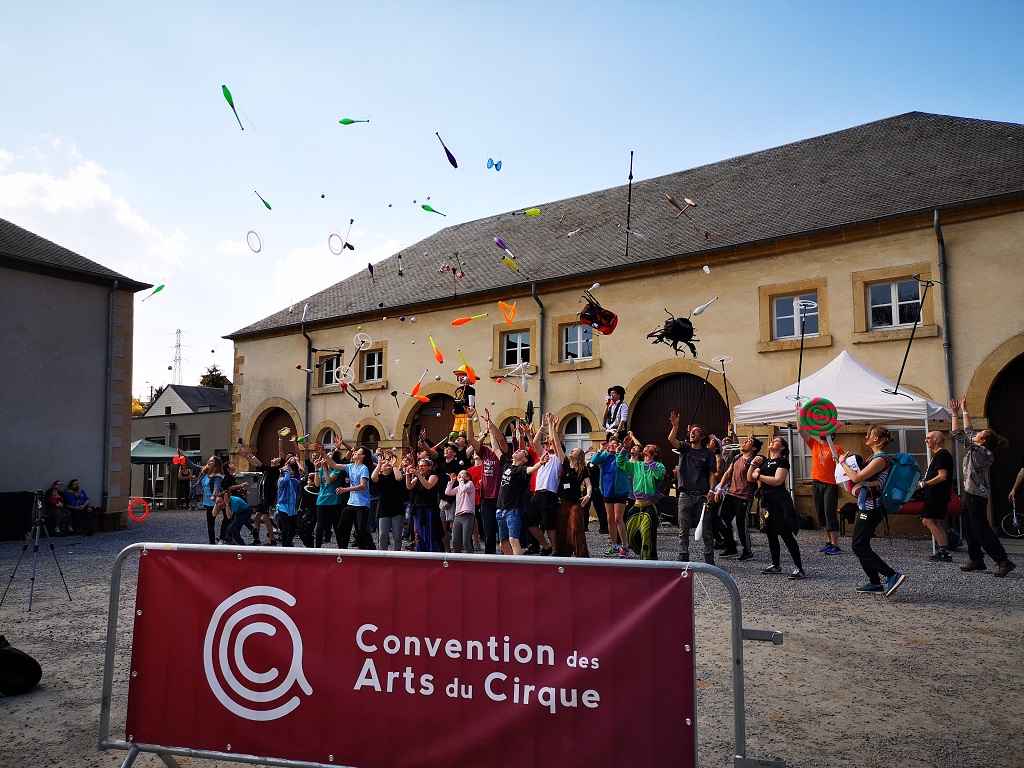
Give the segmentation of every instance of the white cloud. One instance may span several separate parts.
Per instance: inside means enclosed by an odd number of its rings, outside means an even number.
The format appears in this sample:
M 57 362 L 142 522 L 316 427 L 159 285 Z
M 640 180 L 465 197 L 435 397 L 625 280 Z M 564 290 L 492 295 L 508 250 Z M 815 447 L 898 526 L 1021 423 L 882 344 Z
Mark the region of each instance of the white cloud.
M 241 256 L 249 253 L 250 249 L 245 241 L 238 241 L 224 239 L 220 240 L 215 248 L 215 252 L 218 254 L 232 256 Z
M 155 227 L 125 199 L 117 196 L 105 179 L 107 173 L 98 163 L 84 158 L 72 147 L 61 161 L 66 170 L 63 176 L 39 170 L 11 171 L 17 160 L 40 168 L 48 159 L 36 147 L 18 157 L 9 151 L 0 150 L 0 216 L 127 276 L 144 281 L 161 280 L 183 269 L 187 240 L 180 228 L 166 234 Z M 59 138 L 48 138 L 50 145 L 57 148 L 61 143 Z
M 360 248 L 354 252 L 347 251 L 342 255 L 333 254 L 325 241 L 321 246 L 291 249 L 284 261 L 275 262 L 274 269 L 276 294 L 281 303 L 290 305 L 341 281 L 365 269 L 367 263 L 376 263 L 396 252 L 401 246 L 399 241 L 386 237 L 380 244 L 367 250 Z M 363 235 L 354 231 L 353 235 Z

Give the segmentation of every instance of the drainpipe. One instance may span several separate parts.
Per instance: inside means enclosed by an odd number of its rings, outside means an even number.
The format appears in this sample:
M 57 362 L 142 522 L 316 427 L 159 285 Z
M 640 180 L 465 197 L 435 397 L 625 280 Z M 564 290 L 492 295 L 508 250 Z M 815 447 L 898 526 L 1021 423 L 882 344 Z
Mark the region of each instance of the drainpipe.
M 312 373 L 306 373 L 305 401 L 304 416 L 305 421 L 300 434 L 306 434 L 309 429 L 311 388 Z M 312 360 L 313 350 L 313 344 L 305 329 L 305 317 L 308 303 L 303 311 L 303 316 L 301 324 L 301 333 L 305 338 L 307 342 L 307 346 L 306 369 L 313 370 Z
M 940 288 L 942 299 L 942 332 L 947 392 L 947 400 L 955 398 L 951 356 L 950 323 L 947 272 L 946 252 L 941 227 L 939 212 L 937 208 L 934 212 L 934 227 L 937 240 Z
M 537 376 L 538 384 L 538 408 L 542 419 L 545 412 L 544 399 L 545 394 L 544 359 L 545 321 L 545 308 L 538 295 L 536 282 L 531 282 L 531 291 L 533 298 L 539 307 L 539 327 L 537 345 L 538 357 L 538 372 Z
M 119 281 L 115 280 L 110 289 L 108 300 L 108 324 L 106 354 L 107 359 L 105 383 L 105 396 L 102 461 L 102 481 L 101 506 L 104 510 L 109 510 L 109 487 L 110 453 L 112 448 L 111 429 L 111 411 L 113 407 L 113 351 L 114 329 L 115 296 L 119 286 Z

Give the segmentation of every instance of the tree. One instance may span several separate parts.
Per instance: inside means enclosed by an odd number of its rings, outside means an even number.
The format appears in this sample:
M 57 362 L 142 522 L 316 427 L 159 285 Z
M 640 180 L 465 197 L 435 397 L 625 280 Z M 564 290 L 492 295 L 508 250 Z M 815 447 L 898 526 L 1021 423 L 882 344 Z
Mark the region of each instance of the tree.
M 232 383 L 222 371 L 214 364 L 209 367 L 199 381 L 199 386 L 210 387 L 223 387 Z
M 132 418 L 143 416 L 147 408 L 147 405 L 143 403 L 141 398 L 137 397 L 132 397 Z

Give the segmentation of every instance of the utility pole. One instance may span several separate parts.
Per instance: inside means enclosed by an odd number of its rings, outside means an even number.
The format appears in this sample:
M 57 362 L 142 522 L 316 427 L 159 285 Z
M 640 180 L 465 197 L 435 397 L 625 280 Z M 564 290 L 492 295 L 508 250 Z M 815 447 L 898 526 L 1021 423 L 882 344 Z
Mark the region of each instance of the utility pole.
M 176 338 L 175 353 L 173 363 L 172 384 L 177 385 L 182 385 L 181 374 L 181 365 L 182 361 L 181 354 L 181 329 L 176 329 Z

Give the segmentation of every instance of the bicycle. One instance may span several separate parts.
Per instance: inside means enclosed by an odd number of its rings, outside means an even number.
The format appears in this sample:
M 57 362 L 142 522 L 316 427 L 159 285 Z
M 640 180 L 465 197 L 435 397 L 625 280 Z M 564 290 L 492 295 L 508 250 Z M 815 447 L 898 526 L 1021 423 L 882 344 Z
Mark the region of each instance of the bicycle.
M 1024 514 L 1018 514 L 1016 511 L 1015 500 L 1011 500 L 1011 512 L 1004 517 L 1001 524 L 1004 532 L 1009 536 L 1015 538 L 1024 538 Z

